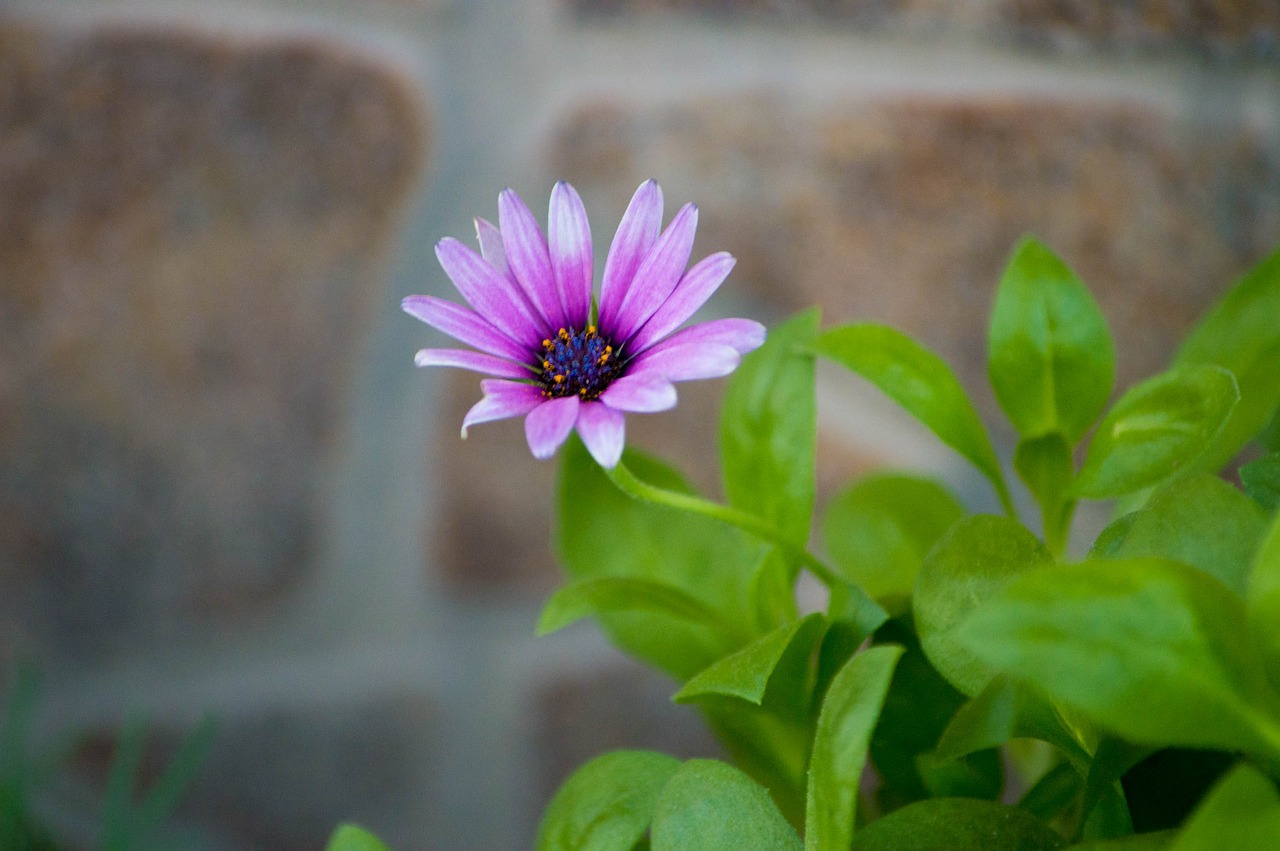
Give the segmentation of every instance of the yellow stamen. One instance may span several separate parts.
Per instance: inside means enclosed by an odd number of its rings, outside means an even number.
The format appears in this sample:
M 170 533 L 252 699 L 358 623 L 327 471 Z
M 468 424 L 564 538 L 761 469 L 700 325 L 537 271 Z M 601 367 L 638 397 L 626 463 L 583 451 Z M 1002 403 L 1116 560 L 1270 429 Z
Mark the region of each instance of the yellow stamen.
M 597 328 L 593 325 L 589 325 L 585 334 L 590 337 L 595 335 L 597 332 Z
M 554 376 L 555 383 L 560 384 L 566 380 L 564 375 L 558 375 L 560 374 Z
M 550 361 L 545 360 L 542 362 L 542 366 L 544 370 L 549 370 L 551 367 Z
M 569 341 L 569 335 L 566 329 L 560 328 L 558 334 L 559 338 L 564 341 Z
M 552 343 L 550 339 L 543 339 L 542 344 L 543 348 L 550 350 L 552 347 Z

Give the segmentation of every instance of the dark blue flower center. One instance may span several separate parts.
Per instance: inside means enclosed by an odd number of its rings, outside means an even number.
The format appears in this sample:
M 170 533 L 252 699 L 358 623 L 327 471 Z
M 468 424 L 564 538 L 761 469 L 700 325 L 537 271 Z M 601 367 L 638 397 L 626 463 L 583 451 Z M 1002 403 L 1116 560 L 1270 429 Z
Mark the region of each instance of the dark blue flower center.
M 595 326 L 588 326 L 585 330 L 561 329 L 555 337 L 543 340 L 540 354 L 542 371 L 539 377 L 544 397 L 555 398 L 575 395 L 586 401 L 595 400 L 622 371 L 621 358 L 609 340 L 599 334 Z

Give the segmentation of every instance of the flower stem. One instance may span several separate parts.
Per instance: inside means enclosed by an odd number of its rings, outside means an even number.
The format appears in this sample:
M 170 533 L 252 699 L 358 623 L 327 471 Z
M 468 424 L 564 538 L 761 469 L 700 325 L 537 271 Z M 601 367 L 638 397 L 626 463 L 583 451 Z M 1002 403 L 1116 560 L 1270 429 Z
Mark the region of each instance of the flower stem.
M 797 545 L 788 540 L 774 527 L 757 517 L 741 510 L 692 495 L 654 486 L 639 479 L 620 462 L 613 468 L 605 471 L 611 480 L 622 492 L 635 499 L 700 515 L 734 526 L 777 548 L 790 558 L 801 563 L 828 587 L 835 588 L 841 581 L 835 571 L 803 547 Z

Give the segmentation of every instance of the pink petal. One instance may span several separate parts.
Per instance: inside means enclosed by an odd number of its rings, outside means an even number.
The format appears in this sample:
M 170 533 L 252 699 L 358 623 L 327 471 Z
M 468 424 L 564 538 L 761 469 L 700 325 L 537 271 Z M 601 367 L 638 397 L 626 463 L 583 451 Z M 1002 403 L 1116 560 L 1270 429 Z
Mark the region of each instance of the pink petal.
M 654 354 L 667 348 L 694 343 L 710 345 L 716 344 L 729 346 L 742 354 L 747 354 L 763 344 L 767 332 L 763 325 L 753 320 L 738 318 L 725 318 L 698 324 L 682 329 L 669 337 L 645 350 L 645 355 Z
M 639 267 L 657 240 L 661 229 L 663 202 L 661 189 L 653 179 L 643 183 L 636 191 L 621 219 L 605 262 L 599 308 L 601 317 L 614 317 Z
M 507 262 L 501 234 L 498 228 L 490 222 L 477 216 L 474 221 L 481 257 L 503 275 L 510 276 L 510 270 Z
M 529 368 L 517 363 L 485 353 L 456 349 L 428 349 L 419 350 L 415 356 L 415 365 L 419 367 L 438 366 L 458 367 L 499 377 L 522 379 L 531 379 L 534 375 Z
M 688 264 L 696 230 L 698 215 L 696 205 L 686 204 L 677 214 L 637 270 L 614 317 L 601 316 L 601 325 L 617 340 L 628 341 L 638 328 L 658 310 L 671 294 Z
M 587 448 L 595 460 L 604 468 L 611 469 L 616 466 L 621 457 L 625 441 L 625 419 L 622 413 L 598 402 L 583 403 L 580 408 L 576 425 L 577 430 Z
M 529 412 L 545 401 L 540 389 L 534 385 L 501 380 L 485 380 L 480 383 L 485 394 L 484 398 L 470 409 L 464 418 L 461 429 L 461 437 L 466 439 L 468 427 L 476 424 L 520 416 Z
M 558 293 L 549 255 L 547 241 L 530 210 L 513 190 L 505 189 L 499 196 L 499 225 L 508 264 L 521 288 L 552 330 L 568 327 Z
M 664 348 L 661 352 L 652 350 L 638 357 L 628 365 L 628 375 L 660 375 L 670 382 L 714 378 L 730 374 L 739 365 L 741 357 L 735 349 L 723 344 L 689 343 Z
M 694 266 L 683 276 L 670 296 L 636 334 L 630 343 L 632 354 L 643 352 L 645 348 L 675 330 L 699 309 L 718 288 L 737 262 L 729 253 L 721 252 L 705 258 Z
M 539 459 L 551 458 L 573 428 L 578 416 L 580 405 L 578 396 L 566 396 L 545 401 L 529 412 L 525 420 L 525 427 L 528 444 L 534 456 Z
M 439 262 L 464 298 L 477 313 L 514 340 L 535 347 L 544 336 L 545 325 L 536 319 L 533 310 L 523 295 L 506 276 L 487 263 L 483 258 L 455 239 L 445 238 L 436 245 L 436 252 Z
M 591 234 L 586 211 L 580 197 L 570 184 L 560 180 L 551 193 L 548 224 L 550 257 L 560 298 L 566 319 L 579 329 L 586 325 L 589 315 L 594 264 Z
M 615 410 L 637 412 L 654 412 L 667 410 L 675 406 L 677 399 L 675 388 L 664 378 L 656 374 L 634 376 L 627 374 L 612 382 L 606 390 L 600 394 L 599 400 Z
M 414 295 L 402 299 L 402 307 L 406 313 L 473 347 L 519 361 L 529 358 L 530 352 L 528 348 L 507 337 L 474 312 L 458 304 L 430 296 Z

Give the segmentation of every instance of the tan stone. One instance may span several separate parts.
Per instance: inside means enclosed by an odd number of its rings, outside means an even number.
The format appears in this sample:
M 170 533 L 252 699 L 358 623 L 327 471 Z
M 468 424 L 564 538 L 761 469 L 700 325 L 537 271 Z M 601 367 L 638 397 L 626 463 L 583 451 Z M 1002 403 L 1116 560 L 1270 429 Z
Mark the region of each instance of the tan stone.
M 375 59 L 321 40 L 228 40 L 173 30 L 109 29 L 70 33 L 0 26 L 0 576 L 5 620 L 36 643 L 80 656 L 101 654 L 124 641 L 186 629 L 185 620 L 260 610 L 305 572 L 315 543 L 320 480 L 375 300 L 387 241 L 421 166 L 425 143 L 422 109 L 411 86 Z

